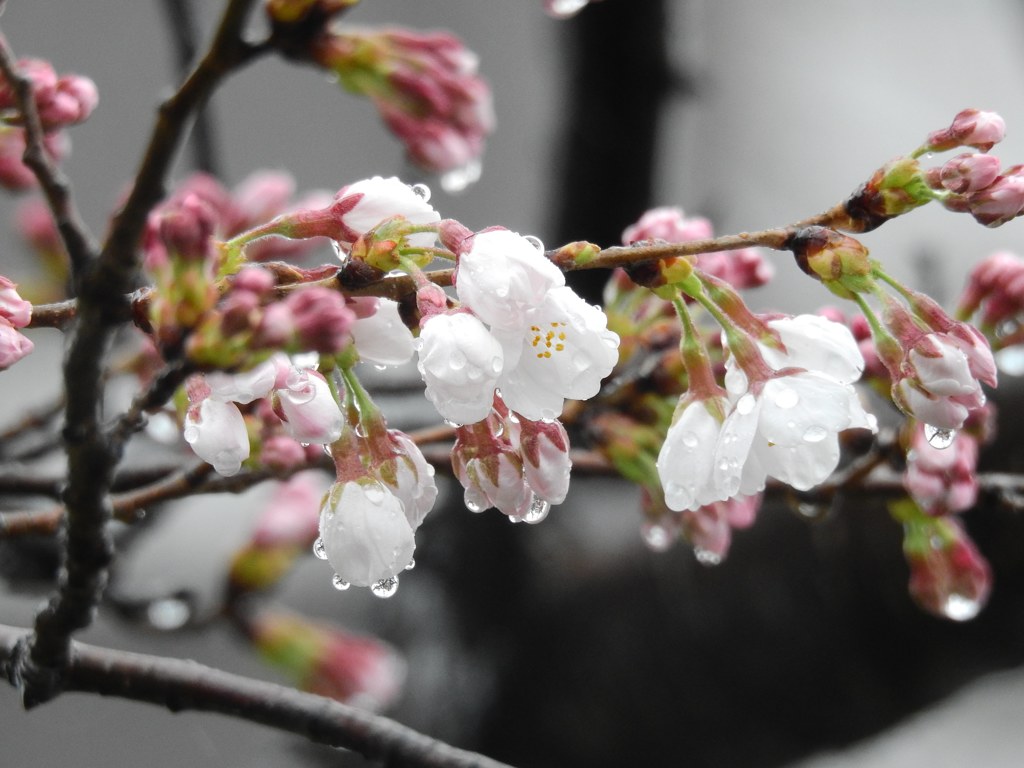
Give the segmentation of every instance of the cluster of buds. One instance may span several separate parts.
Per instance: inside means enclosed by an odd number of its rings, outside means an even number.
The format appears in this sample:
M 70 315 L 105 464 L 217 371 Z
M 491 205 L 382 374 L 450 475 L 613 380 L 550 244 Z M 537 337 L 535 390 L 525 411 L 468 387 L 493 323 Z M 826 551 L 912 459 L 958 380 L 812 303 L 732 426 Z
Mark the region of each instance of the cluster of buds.
M 86 121 L 98 104 L 97 87 L 90 78 L 75 74 L 58 76 L 50 63 L 40 59 L 23 59 L 16 63 L 19 74 L 28 79 L 31 85 L 34 103 L 44 134 L 43 140 L 44 148 L 54 161 L 58 161 L 68 154 L 69 143 L 64 128 Z M 12 83 L 0 77 L 0 119 L 4 124 L 0 129 L 0 185 L 14 192 L 35 186 L 35 176 L 22 162 L 26 140 L 16 91 Z
M 338 28 L 324 31 L 313 43 L 308 55 L 320 66 L 335 73 L 347 90 L 367 96 L 374 102 L 388 127 L 404 144 L 411 159 L 425 169 L 441 172 L 464 171 L 477 163 L 483 150 L 485 137 L 493 130 L 494 118 L 490 89 L 477 73 L 478 59 L 456 38 L 443 32 L 423 33 L 400 29 L 374 30 Z
M 17 285 L 6 277 L 0 276 L 0 370 L 5 370 L 30 353 L 34 347 L 33 343 L 18 330 L 27 326 L 31 320 L 32 304 L 21 298 L 17 291 Z
M 857 302 L 871 331 L 877 358 L 888 371 L 893 402 L 904 412 L 941 430 L 959 429 L 970 412 L 984 406 L 985 398 L 980 383 L 996 386 L 997 372 L 989 343 L 981 333 L 971 325 L 953 319 L 932 299 L 908 288 L 882 270 L 878 263 L 869 259 L 867 249 L 855 239 L 830 229 L 815 226 L 794 231 L 785 246 L 793 251 L 805 272 L 818 279 L 836 295 Z M 882 303 L 883 311 L 880 319 L 865 300 L 872 295 Z M 899 298 L 886 291 L 883 285 L 892 286 Z
M 862 232 L 874 229 L 886 221 L 932 201 L 936 201 L 953 212 L 968 212 L 980 223 L 989 227 L 1000 226 L 1024 212 L 1024 166 L 1018 164 L 1003 170 L 998 158 L 987 153 L 1005 136 L 1005 123 L 998 114 L 974 109 L 966 109 L 957 114 L 949 127 L 930 133 L 923 144 L 909 155 L 896 158 L 881 168 L 835 211 L 831 225 L 851 232 Z M 940 166 L 926 169 L 921 166 L 920 158 L 962 147 L 978 150 L 959 154 Z

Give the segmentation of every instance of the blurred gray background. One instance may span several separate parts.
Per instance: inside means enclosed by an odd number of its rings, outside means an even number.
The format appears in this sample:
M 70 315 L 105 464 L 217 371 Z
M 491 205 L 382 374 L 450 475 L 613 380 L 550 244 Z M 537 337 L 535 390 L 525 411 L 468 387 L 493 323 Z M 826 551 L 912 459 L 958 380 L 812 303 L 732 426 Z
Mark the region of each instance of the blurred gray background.
M 409 655 L 409 692 L 394 714 L 402 722 L 522 765 L 598 765 L 582 744 L 616 731 L 645 765 L 781 765 L 891 727 L 871 740 L 801 762 L 802 767 L 1020 765 L 1024 671 L 1009 668 L 1024 661 L 1019 626 L 997 647 L 978 628 L 950 627 L 923 616 L 886 623 L 907 611 L 896 534 L 857 538 L 860 508 L 840 509 L 848 522 L 809 526 L 771 508 L 716 572 L 698 568 L 683 546 L 661 556 L 642 549 L 634 491 L 611 482 L 579 480 L 568 502 L 537 529 L 512 528 L 447 505 L 421 530 L 426 557 L 443 565 L 412 572 L 391 601 L 331 590 L 322 564 L 309 560 L 287 581 L 279 600 L 308 612 L 390 638 Z M 476 230 L 497 223 L 553 244 L 568 234 L 565 211 L 578 207 L 572 195 L 623 201 L 621 221 L 600 220 L 601 231 L 618 233 L 650 204 L 675 204 L 712 218 L 720 233 L 784 224 L 837 203 L 886 159 L 911 150 L 965 106 L 996 110 L 1006 118 L 1009 138 L 996 150 L 1008 165 L 1024 160 L 1024 7 L 1010 0 L 963 2 L 671 0 L 665 4 L 666 56 L 674 75 L 655 137 L 650 187 L 637 190 L 598 160 L 590 175 L 608 180 L 571 192 L 566 126 L 625 132 L 637 119 L 627 86 L 609 83 L 608 102 L 624 109 L 573 115 L 581 24 L 617 4 L 646 14 L 656 3 L 605 0 L 568 24 L 546 18 L 538 0 L 365 0 L 346 21 L 450 29 L 481 55 L 481 69 L 495 91 L 498 128 L 488 145 L 482 179 L 466 193 L 450 196 L 433 183 L 436 208 Z M 86 73 L 98 83 L 101 105 L 89 123 L 72 130 L 73 154 L 66 164 L 84 217 L 97 233 L 137 164 L 158 101 L 174 83 L 171 45 L 156 2 L 8 0 L 0 25 L 17 53 L 51 59 L 60 70 Z M 304 189 L 337 187 L 375 173 L 431 183 L 409 168 L 368 103 L 343 93 L 321 73 L 266 59 L 228 82 L 211 105 L 226 183 L 233 184 L 258 167 L 288 168 Z M 5 766 L 178 765 L 205 766 L 360 765 L 357 759 L 243 723 L 71 695 L 26 715 L 12 690 L 0 686 L 0 734 Z M 228 555 L 245 539 L 261 494 L 214 500 L 170 512 L 122 563 L 114 585 L 142 599 L 189 588 L 201 596 L 200 611 L 214 603 Z M 949 302 L 973 263 L 997 249 L 1023 250 L 1020 225 L 987 231 L 965 217 L 928 208 L 863 238 L 896 275 Z M 85 639 L 113 647 L 190 657 L 246 674 L 277 679 L 225 630 L 162 634 L 103 617 Z M 37 332 L 38 352 L 0 377 L 0 400 L 10 418 L 30 400 L 53 397 L 61 339 L 51 332 Z M 650 614 L 605 612 L 600 637 L 557 635 L 543 624 L 583 591 L 650 602 Z M 938 656 L 930 675 L 950 682 L 915 696 L 885 686 L 914 661 L 885 655 L 912 624 L 915 639 L 936 637 L 956 652 Z M 772 256 L 779 279 L 751 296 L 757 307 L 810 311 L 830 298 L 782 257 Z M 558 690 L 510 692 L 500 672 L 514 658 L 556 670 Z M 46 588 L 22 583 L 0 594 L 0 622 L 27 625 Z M 5 229 L 0 238 L 2 272 L 20 282 L 34 275 L 20 243 Z M 884 662 L 853 669 L 840 685 L 827 676 L 847 658 L 859 657 L 868 628 Z M 508 612 L 507 623 L 477 624 L 448 598 L 453 585 L 476 595 L 469 608 Z M 859 595 L 841 623 L 815 600 L 776 602 L 805 588 L 826 602 L 838 594 Z M 625 646 L 651 678 L 589 656 Z M 612 65 L 646 45 L 634 38 L 596 51 Z M 703 636 L 705 655 L 673 644 L 679 612 L 689 612 L 681 637 Z M 828 710 L 829 722 L 856 721 L 849 731 L 796 722 L 818 708 Z M 507 545 L 522 569 L 494 574 L 491 554 Z M 825 648 L 807 640 L 809 615 L 834 629 Z M 657 712 L 641 724 L 629 718 L 630 701 L 657 701 Z M 422 401 L 389 403 L 395 423 L 412 420 Z M 753 614 L 765 626 L 794 628 L 743 642 Z M 869 562 L 848 572 L 828 556 L 842 549 Z M 762 686 L 751 693 L 736 664 L 763 670 Z M 465 547 L 477 555 L 458 567 L 442 564 Z M 788 720 L 789 729 L 756 722 L 757 712 Z M 713 710 L 722 732 L 692 726 Z M 726 747 L 753 734 L 744 760 Z M 579 603 L 584 628 L 602 603 Z M 207 1 L 200 10 L 208 30 L 218 5 Z M 897 564 L 865 576 L 878 559 Z M 620 700 L 619 714 L 594 702 Z M 625 144 L 616 153 L 627 160 L 636 148 Z M 786 558 L 804 570 L 781 573 Z M 719 753 L 698 744 L 721 740 Z M 4 198 L 0 217 L 14 209 Z

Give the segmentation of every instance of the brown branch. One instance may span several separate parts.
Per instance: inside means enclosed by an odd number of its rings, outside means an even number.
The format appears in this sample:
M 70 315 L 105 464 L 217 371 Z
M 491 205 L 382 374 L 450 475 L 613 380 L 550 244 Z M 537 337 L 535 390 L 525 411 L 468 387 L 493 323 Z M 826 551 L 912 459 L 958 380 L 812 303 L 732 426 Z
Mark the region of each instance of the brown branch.
M 149 145 L 125 205 L 117 215 L 100 256 L 78 275 L 77 321 L 64 366 L 64 384 L 67 395 L 64 434 L 68 460 L 68 481 L 64 496 L 67 523 L 65 556 L 56 593 L 36 617 L 35 634 L 24 646 L 18 662 L 25 705 L 42 703 L 60 693 L 63 672 L 70 660 L 70 637 L 74 632 L 88 626 L 105 587 L 113 549 L 107 525 L 112 513 L 109 491 L 122 446 L 112 445 L 100 424 L 104 379 L 102 361 L 114 328 L 122 321 L 138 267 L 137 247 L 148 212 L 163 195 L 164 181 L 191 116 L 227 74 L 248 60 L 250 48 L 242 39 L 245 19 L 254 0 L 230 0 L 209 52 L 178 92 L 162 105 Z
M 504 768 L 500 762 L 445 744 L 386 718 L 322 697 L 283 686 L 247 678 L 194 662 L 113 650 L 74 642 L 71 650 L 64 683 L 65 690 L 104 695 L 156 704 L 172 712 L 189 711 L 215 712 L 304 736 L 311 741 L 352 750 L 383 765 L 410 768 Z M 26 641 L 26 630 L 0 624 L 0 670 L 16 688 L 23 685 L 16 662 L 19 646 Z

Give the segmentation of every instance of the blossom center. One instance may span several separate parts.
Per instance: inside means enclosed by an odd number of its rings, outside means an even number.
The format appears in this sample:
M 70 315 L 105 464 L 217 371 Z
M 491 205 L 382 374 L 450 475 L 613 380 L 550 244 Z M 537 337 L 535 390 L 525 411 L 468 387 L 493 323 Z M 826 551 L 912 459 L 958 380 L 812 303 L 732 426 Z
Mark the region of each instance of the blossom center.
M 531 325 L 530 330 L 532 334 L 531 345 L 536 351 L 536 358 L 541 359 L 548 359 L 552 357 L 552 352 L 561 352 L 565 350 L 566 334 L 562 328 L 566 327 L 566 323 L 553 320 L 550 324 L 550 329 L 546 330 L 537 325 Z

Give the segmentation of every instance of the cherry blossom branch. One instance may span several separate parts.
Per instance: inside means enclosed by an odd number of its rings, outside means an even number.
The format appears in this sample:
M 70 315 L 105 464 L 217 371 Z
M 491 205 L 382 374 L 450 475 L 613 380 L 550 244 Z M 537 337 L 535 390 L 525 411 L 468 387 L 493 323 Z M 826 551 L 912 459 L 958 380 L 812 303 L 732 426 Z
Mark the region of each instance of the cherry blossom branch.
M 73 200 L 69 181 L 48 155 L 44 145 L 44 133 L 34 98 L 31 80 L 19 74 L 13 53 L 4 36 L 0 32 L 0 70 L 5 80 L 11 84 L 16 95 L 25 133 L 25 149 L 23 160 L 26 166 L 33 171 L 48 202 L 69 257 L 76 280 L 96 258 L 98 247 L 89 231 L 82 221 Z
M 73 642 L 64 679 L 64 690 L 99 694 L 155 704 L 176 713 L 183 710 L 215 712 L 301 735 L 316 743 L 350 749 L 382 764 L 412 768 L 502 768 L 503 764 L 483 756 L 447 745 L 388 719 L 344 704 L 273 683 L 253 680 L 194 662 L 114 650 Z M 0 670 L 15 687 L 22 687 L 17 661 L 20 647 L 27 641 L 26 630 L 0 624 Z
M 63 673 L 70 660 L 70 635 L 89 625 L 107 581 L 107 569 L 114 551 L 106 524 L 112 513 L 109 491 L 122 446 L 112 444 L 101 425 L 101 405 L 103 401 L 103 357 L 114 329 L 120 322 L 138 267 L 137 247 L 148 212 L 163 195 L 164 180 L 190 117 L 227 74 L 250 58 L 250 48 L 242 38 L 244 23 L 254 0 L 230 0 L 208 53 L 175 95 L 161 106 L 155 129 L 128 199 L 114 220 L 101 254 L 77 275 L 79 292 L 77 320 L 64 367 L 64 382 L 67 399 L 64 433 L 68 462 L 67 486 L 64 495 L 67 529 L 64 565 L 59 575 L 57 592 L 36 618 L 35 634 L 21 646 L 16 665 L 26 707 L 44 702 L 60 693 Z

